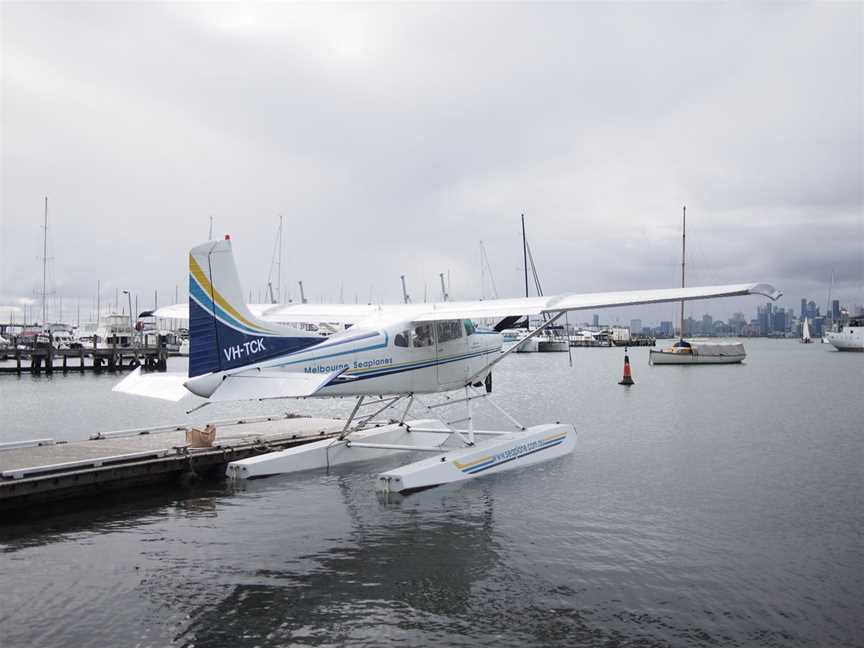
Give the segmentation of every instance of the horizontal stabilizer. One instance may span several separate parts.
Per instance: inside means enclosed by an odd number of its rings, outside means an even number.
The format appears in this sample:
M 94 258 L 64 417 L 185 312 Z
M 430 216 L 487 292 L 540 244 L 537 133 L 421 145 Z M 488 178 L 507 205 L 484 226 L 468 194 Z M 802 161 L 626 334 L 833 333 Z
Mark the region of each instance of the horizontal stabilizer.
M 347 369 L 341 369 L 327 374 L 317 373 L 302 373 L 269 369 L 253 369 L 227 376 L 209 398 L 211 402 L 272 399 L 277 398 L 300 398 L 312 396 Z
M 120 382 L 113 387 L 112 391 L 177 402 L 190 393 L 185 387 L 184 382 L 189 378 L 183 373 L 154 373 L 142 374 L 139 366 Z

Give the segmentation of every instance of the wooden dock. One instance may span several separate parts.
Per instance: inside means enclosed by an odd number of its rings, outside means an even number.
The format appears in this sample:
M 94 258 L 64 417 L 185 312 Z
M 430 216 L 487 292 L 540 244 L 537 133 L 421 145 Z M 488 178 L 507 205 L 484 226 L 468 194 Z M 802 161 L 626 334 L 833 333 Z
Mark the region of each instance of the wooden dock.
M 164 347 L 146 346 L 127 347 L 60 349 L 45 348 L 0 350 L 0 360 L 5 360 L 6 364 L 0 364 L 0 374 L 15 374 L 30 373 L 35 374 L 60 372 L 64 373 L 92 371 L 96 372 L 107 371 L 111 372 L 129 370 L 140 366 L 149 371 L 166 371 L 168 353 Z
M 633 336 L 628 340 L 614 340 L 615 346 L 635 347 L 636 346 L 656 346 L 656 339 L 649 336 L 643 336 Z
M 225 465 L 231 461 L 306 443 L 338 434 L 346 421 L 335 419 L 284 416 L 214 422 L 217 431 L 213 448 L 190 448 L 186 442 L 186 425 L 116 431 L 92 435 L 87 441 L 55 442 L 48 438 L 0 444 L 0 510 L 21 509 L 59 500 L 89 497 L 97 502 L 100 494 L 112 490 L 158 484 L 166 485 L 179 484 L 192 476 L 224 476 Z

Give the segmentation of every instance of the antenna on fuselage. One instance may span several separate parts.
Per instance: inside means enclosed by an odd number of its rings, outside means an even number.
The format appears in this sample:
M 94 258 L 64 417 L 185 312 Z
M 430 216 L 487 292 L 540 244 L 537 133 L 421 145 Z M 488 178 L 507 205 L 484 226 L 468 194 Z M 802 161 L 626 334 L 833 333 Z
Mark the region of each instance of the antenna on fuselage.
M 400 276 L 402 287 L 403 297 L 403 301 L 405 304 L 412 303 L 409 295 L 407 292 L 406 282 L 405 280 L 405 276 L 404 274 Z

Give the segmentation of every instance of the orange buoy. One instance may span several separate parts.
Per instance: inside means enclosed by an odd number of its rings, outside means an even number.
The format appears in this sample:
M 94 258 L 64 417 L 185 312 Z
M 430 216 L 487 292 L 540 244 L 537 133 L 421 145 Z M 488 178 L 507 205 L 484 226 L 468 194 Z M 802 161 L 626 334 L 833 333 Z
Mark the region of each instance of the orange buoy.
M 618 384 L 620 385 L 631 386 L 635 384 L 633 379 L 631 375 L 631 372 L 629 360 L 629 356 L 625 353 L 624 363 L 623 376 L 622 380 Z

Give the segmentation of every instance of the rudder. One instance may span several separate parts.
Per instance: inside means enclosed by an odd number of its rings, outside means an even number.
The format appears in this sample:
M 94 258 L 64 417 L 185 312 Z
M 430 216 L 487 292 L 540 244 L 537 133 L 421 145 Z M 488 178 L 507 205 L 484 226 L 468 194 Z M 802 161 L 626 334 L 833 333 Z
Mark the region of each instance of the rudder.
M 321 342 L 321 337 L 308 332 L 260 320 L 249 311 L 242 297 L 242 291 L 232 251 L 230 238 L 221 241 L 211 241 L 191 248 L 189 259 L 189 299 L 190 337 L 189 377 L 233 369 L 301 350 Z

